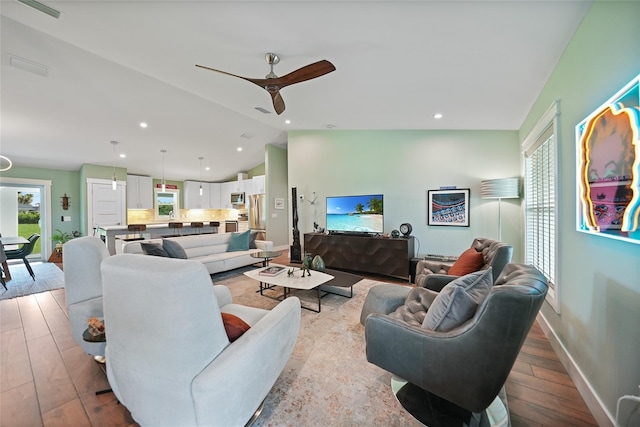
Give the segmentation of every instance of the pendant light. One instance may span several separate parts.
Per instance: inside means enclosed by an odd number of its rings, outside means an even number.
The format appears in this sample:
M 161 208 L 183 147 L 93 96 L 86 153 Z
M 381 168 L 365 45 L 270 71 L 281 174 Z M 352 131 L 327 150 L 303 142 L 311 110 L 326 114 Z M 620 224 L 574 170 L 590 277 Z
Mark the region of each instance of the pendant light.
M 200 165 L 200 178 L 199 195 L 201 196 L 203 195 L 202 180 L 202 163 L 203 157 L 199 157 Z
M 114 161 L 112 177 L 112 188 L 114 191 L 117 190 L 117 181 L 115 167 L 116 154 L 115 149 L 117 144 L 118 146 L 118 141 L 112 141 L 110 142 L 113 146 L 113 151 Z
M 159 151 L 162 153 L 162 176 L 161 187 L 161 191 L 164 192 L 166 191 L 165 172 L 165 154 L 167 151 L 163 149 Z

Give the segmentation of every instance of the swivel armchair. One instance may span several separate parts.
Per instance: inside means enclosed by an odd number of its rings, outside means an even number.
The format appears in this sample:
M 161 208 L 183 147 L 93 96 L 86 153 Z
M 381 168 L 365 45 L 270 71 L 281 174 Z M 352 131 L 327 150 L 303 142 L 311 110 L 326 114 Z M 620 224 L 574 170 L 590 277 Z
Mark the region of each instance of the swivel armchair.
M 300 324 L 300 301 L 294 297 L 287 298 L 270 311 L 232 303 L 230 291 L 224 286 L 213 286 L 207 268 L 198 261 L 129 254 L 111 256 L 102 263 L 104 295 L 107 371 L 108 380 L 117 398 L 130 411 L 133 418 L 141 425 L 220 426 L 242 426 L 252 419 L 287 363 L 296 342 Z M 223 324 L 222 313 L 235 315 L 251 327 L 231 343 Z
M 91 236 L 85 236 L 68 241 L 63 246 L 63 268 L 65 280 L 65 296 L 70 324 L 73 338 L 86 353 L 97 357 L 97 360 L 101 360 L 105 353 L 105 342 L 88 342 L 83 339 L 83 333 L 87 328 L 87 319 L 92 317 L 103 318 L 102 280 L 100 266 L 103 260 L 110 256 L 107 248 L 100 238 Z
M 475 238 L 470 248 L 476 251 L 482 253 L 482 264 L 478 270 L 485 270 L 492 266 L 493 272 L 493 277 L 497 279 L 505 265 L 511 262 L 513 251 L 513 247 L 506 243 L 486 238 Z M 447 284 L 461 276 L 449 274 L 449 270 L 453 267 L 455 263 L 449 262 L 443 262 L 435 260 L 420 260 L 416 267 L 416 277 L 415 282 L 416 286 L 427 288 L 435 291 L 439 291 Z
M 407 381 L 409 386 L 447 402 L 455 408 L 473 414 L 481 413 L 492 403 L 502 388 L 510 372 L 547 293 L 547 282 L 543 274 L 532 266 L 511 263 L 505 266 L 500 276 L 470 318 L 447 330 L 428 327 L 426 317 L 424 323 L 416 325 L 391 315 L 374 313 L 367 317 L 365 329 L 366 343 L 366 356 L 368 361 Z M 427 312 L 438 309 L 429 305 L 436 302 L 433 298 L 424 298 Z M 435 293 L 426 289 L 413 289 L 425 293 Z

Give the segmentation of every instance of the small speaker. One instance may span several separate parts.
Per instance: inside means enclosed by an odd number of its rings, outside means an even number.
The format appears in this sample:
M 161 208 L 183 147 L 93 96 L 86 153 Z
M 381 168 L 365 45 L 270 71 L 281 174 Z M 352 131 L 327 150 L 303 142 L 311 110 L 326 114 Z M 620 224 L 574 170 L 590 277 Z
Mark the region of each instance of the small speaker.
M 391 235 L 392 238 L 398 238 L 400 236 L 400 232 L 397 230 L 392 230 Z
M 401 232 L 404 237 L 408 237 L 411 234 L 412 230 L 412 228 L 411 224 L 407 223 L 406 223 L 401 224 L 399 228 L 400 234 Z

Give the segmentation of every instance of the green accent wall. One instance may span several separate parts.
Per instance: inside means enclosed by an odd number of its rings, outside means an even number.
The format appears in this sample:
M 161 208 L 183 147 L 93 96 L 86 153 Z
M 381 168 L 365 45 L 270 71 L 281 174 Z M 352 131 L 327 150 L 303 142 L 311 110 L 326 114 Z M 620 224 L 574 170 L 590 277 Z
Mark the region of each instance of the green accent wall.
M 517 131 L 468 131 L 382 130 L 376 131 L 322 130 L 318 131 L 291 131 L 288 136 L 288 174 L 289 188 L 296 187 L 298 196 L 305 195 L 305 202 L 298 202 L 299 227 L 301 235 L 313 231 L 314 217 L 321 227 L 326 227 L 326 196 L 384 194 L 384 233 L 390 233 L 406 222 L 412 224 L 417 255 L 435 254 L 458 255 L 468 248 L 476 237 L 498 238 L 498 201 L 480 199 L 480 180 L 520 176 L 522 169 Z M 443 186 L 451 186 L 470 189 L 470 227 L 427 226 L 427 191 L 437 189 Z M 522 216 L 520 199 L 504 199 L 501 203 L 502 240 L 514 245 L 514 261 L 522 260 Z M 315 205 L 309 204 L 315 191 L 317 198 Z
M 614 419 L 617 400 L 621 395 L 638 395 L 640 376 L 640 245 L 582 233 L 576 231 L 576 160 L 575 125 L 614 94 L 640 72 L 640 2 L 633 1 L 594 2 L 534 104 L 520 130 L 520 140 L 524 140 L 533 127 L 554 100 L 559 100 L 560 109 L 558 141 L 559 151 L 559 174 L 558 281 L 560 289 L 561 313 L 556 313 L 548 303 L 541 308 L 543 315 L 605 409 L 608 420 L 596 417 L 601 425 L 608 424 Z
M 247 171 L 248 175 L 249 178 L 253 178 L 255 176 L 265 175 L 265 163 L 263 163 Z
M 47 180 L 51 180 L 51 228 L 53 233 L 57 229 L 70 233 L 73 231 L 80 231 L 82 218 L 82 198 L 80 193 L 79 180 L 79 173 L 76 171 L 68 171 L 28 167 L 13 166 L 9 171 L 2 172 L 1 176 L 15 178 Z M 70 205 L 68 210 L 63 210 L 61 197 L 66 193 L 70 198 Z M 62 216 L 70 216 L 72 221 L 64 222 L 60 221 Z

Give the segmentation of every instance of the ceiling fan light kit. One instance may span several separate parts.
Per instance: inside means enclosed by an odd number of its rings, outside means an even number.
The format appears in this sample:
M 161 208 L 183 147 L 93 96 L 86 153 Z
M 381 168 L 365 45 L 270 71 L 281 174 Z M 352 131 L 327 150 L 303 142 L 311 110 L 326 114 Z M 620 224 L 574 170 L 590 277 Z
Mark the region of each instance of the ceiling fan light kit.
M 264 79 L 257 79 L 245 77 L 233 74 L 201 65 L 196 64 L 197 67 L 239 78 L 250 82 L 264 89 L 270 94 L 275 111 L 279 116 L 285 109 L 285 104 L 280 94 L 280 90 L 287 86 L 320 77 L 335 70 L 335 66 L 330 62 L 326 60 L 322 60 L 308 65 L 298 69 L 282 77 L 278 77 L 273 70 L 273 66 L 279 63 L 280 59 L 277 54 L 270 52 L 265 54 L 265 60 L 270 66 L 270 71 Z

